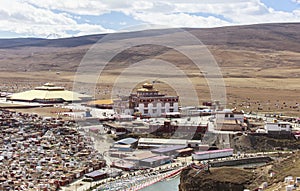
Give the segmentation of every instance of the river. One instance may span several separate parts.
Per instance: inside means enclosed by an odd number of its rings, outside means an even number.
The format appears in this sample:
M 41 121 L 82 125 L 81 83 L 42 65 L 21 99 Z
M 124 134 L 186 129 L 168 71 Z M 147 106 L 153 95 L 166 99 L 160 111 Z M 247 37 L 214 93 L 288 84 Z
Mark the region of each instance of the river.
M 173 179 L 160 182 L 159 182 L 155 184 L 150 186 L 143 189 L 141 190 L 144 191 L 157 191 L 162 190 L 160 191 L 164 190 L 173 191 L 178 191 L 178 186 L 180 182 L 180 176 L 177 176 L 177 177 Z

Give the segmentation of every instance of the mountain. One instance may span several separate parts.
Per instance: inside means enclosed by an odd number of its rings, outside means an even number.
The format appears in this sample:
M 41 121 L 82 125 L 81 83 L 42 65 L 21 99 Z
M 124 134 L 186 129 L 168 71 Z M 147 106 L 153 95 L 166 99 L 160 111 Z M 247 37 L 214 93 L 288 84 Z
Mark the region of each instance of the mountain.
M 183 29 L 194 35 L 206 45 L 221 66 L 239 66 L 243 63 L 256 67 L 263 62 L 269 67 L 278 67 L 274 65 L 269 66 L 270 63 L 274 63 L 291 65 L 299 63 L 300 39 L 300 23 L 287 23 L 283 24 L 264 24 L 241 26 L 235 26 L 204 29 L 189 28 Z M 0 39 L 0 49 L 1 53 L 0 65 L 2 71 L 44 71 L 53 69 L 63 71 L 75 71 L 78 65 L 88 49 L 105 35 L 102 34 L 98 35 L 91 35 L 78 37 L 54 39 L 25 38 L 7 39 Z M 121 38 L 125 38 L 152 37 L 154 31 L 157 35 L 157 30 L 147 30 L 138 32 L 120 33 Z M 150 56 L 153 54 L 157 55 L 158 51 L 149 51 L 149 47 L 144 49 L 139 49 L 138 53 L 142 52 L 144 56 Z M 133 55 L 126 51 L 120 58 L 126 58 Z M 251 60 L 256 59 L 256 61 L 249 63 L 249 58 Z M 166 29 L 160 29 L 162 35 Z M 297 55 L 297 60 L 290 55 Z M 266 56 L 265 53 L 271 53 L 272 55 Z M 287 57 L 286 61 L 281 59 Z M 167 49 L 163 49 L 163 54 Z
M 3 49 L 13 49 L 25 47 L 62 47 L 66 48 L 82 46 L 86 45 L 90 45 L 96 42 L 104 36 L 104 35 L 100 34 L 102 35 L 93 35 L 78 37 L 64 38 L 54 39 L 50 38 L 46 39 L 38 38 L 22 38 L 4 39 L 0 39 L 0 48 Z
M 208 29 L 190 29 L 189 31 L 202 40 L 204 44 L 209 45 L 218 45 L 220 46 L 225 45 L 229 47 L 237 47 L 249 49 L 249 48 L 258 49 L 281 50 L 285 50 L 299 52 L 300 50 L 300 33 L 296 31 L 300 30 L 300 23 L 286 23 L 284 24 L 260 24 L 256 25 L 236 26 L 224 27 Z
M 239 26 L 234 26 L 214 28 L 206 28 L 202 29 L 196 28 L 187 28 L 183 29 L 190 32 L 202 41 L 206 45 L 214 45 L 239 47 L 271 49 L 278 50 L 283 50 L 300 51 L 300 33 L 298 32 L 300 28 L 300 23 L 286 23 L 278 24 L 263 24 Z M 100 34 L 98 35 L 90 35 L 78 37 L 54 39 L 27 38 L 5 39 L 0 39 L 0 49 L 7 48 L 34 47 L 77 47 L 87 45 L 92 45 L 106 35 Z M 151 37 L 151 30 L 146 31 L 130 32 L 135 34 L 131 36 L 147 36 Z M 159 29 L 162 31 L 166 29 Z

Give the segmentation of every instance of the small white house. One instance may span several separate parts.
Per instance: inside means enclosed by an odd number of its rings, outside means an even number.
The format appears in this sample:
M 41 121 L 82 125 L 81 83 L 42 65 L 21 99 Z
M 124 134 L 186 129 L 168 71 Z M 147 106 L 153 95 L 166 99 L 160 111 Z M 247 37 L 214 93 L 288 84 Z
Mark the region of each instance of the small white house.
M 263 134 L 267 133 L 265 129 L 258 129 L 257 128 L 256 133 L 260 133 Z
M 234 120 L 239 121 L 242 125 L 244 122 L 244 112 L 242 111 L 238 111 L 234 109 L 233 110 L 231 109 L 225 109 L 221 111 L 217 111 L 216 113 L 216 117 L 217 119 L 227 121 Z
M 269 122 L 265 124 L 265 127 L 264 127 L 267 133 L 291 133 L 292 129 L 292 127 L 291 123 L 287 122 L 282 122 L 284 121 L 280 122 L 275 121 L 271 123 L 269 123 Z

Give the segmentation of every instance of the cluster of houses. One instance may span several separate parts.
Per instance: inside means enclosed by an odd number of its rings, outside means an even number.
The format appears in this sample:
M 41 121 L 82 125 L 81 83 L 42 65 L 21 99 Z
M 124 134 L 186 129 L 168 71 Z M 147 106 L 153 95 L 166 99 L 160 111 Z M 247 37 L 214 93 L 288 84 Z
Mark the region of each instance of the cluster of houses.
M 149 138 L 141 138 L 137 139 L 133 138 L 126 138 L 115 142 L 109 151 L 109 156 L 116 159 L 112 164 L 112 166 L 120 169 L 129 171 L 132 170 L 150 168 L 157 167 L 164 164 L 172 162 L 175 158 L 180 157 L 190 156 L 195 151 L 206 151 L 210 148 L 209 145 L 204 144 L 199 140 L 175 139 Z
M 249 129 L 246 116 L 243 111 L 239 111 L 235 109 L 223 109 L 218 101 L 213 103 L 209 102 L 203 102 L 203 108 L 188 107 L 184 108 L 179 107 L 178 104 L 179 96 L 168 96 L 160 93 L 153 86 L 153 84 L 146 83 L 135 93 L 133 93 L 128 97 L 112 101 L 114 111 L 119 115 L 115 118 L 117 122 L 103 124 L 114 133 L 117 134 L 124 134 L 133 132 L 140 133 L 150 133 L 159 136 L 165 134 L 173 135 L 176 132 L 182 135 L 195 134 L 204 134 L 208 129 L 208 123 L 192 123 L 192 121 L 186 121 L 180 124 L 180 120 L 176 121 L 176 120 L 171 121 L 170 118 L 174 119 L 179 118 L 182 116 L 188 117 L 193 116 L 204 116 L 208 115 L 214 117 L 214 126 L 216 131 L 245 131 Z M 287 135 L 292 133 L 291 123 L 284 121 L 275 121 L 271 123 L 266 121 L 264 128 L 260 128 L 256 133 L 279 134 L 283 134 Z M 136 116 L 143 118 L 165 118 L 164 121 L 149 123 L 147 125 L 135 122 Z M 121 123 L 125 121 L 128 123 Z
M 243 111 L 239 111 L 235 109 L 223 109 L 218 101 L 213 102 L 204 102 L 202 107 L 187 107 L 183 108 L 179 106 L 179 97 L 162 94 L 150 83 L 144 83 L 137 91 L 132 93 L 128 96 L 113 100 L 99 100 L 88 102 L 87 106 L 96 106 L 102 108 L 111 109 L 115 112 L 114 116 L 99 117 L 101 121 L 117 121 L 112 123 L 106 123 L 105 126 L 115 134 L 124 134 L 133 132 L 140 133 L 150 133 L 159 136 L 166 134 L 171 136 L 176 132 L 187 137 L 191 134 L 196 134 L 200 135 L 199 137 L 207 131 L 208 127 L 208 123 L 197 123 L 188 120 L 183 123 L 179 120 L 175 122 L 167 119 L 174 118 L 197 116 L 209 115 L 215 118 L 214 125 L 216 131 L 245 131 L 249 128 Z M 87 95 L 80 94 L 66 90 L 62 87 L 57 87 L 53 84 L 47 83 L 42 86 L 31 90 L 10 95 L 7 99 L 14 100 L 43 102 L 52 103 L 66 102 L 70 101 L 75 102 L 92 99 Z M 290 122 L 275 121 L 273 122 L 266 122 L 265 127 L 258 129 L 256 133 L 279 134 L 291 134 L 292 130 Z M 136 117 L 143 118 L 166 118 L 162 121 L 145 124 L 135 121 Z M 86 115 L 87 118 L 92 116 Z M 296 133 L 296 137 L 300 136 Z
M 72 128 L 73 124 L 71 122 L 54 119 L 45 119 L 33 114 L 25 114 L 4 110 L 0 110 L 0 170 L 0 190 L 55 190 L 62 186 L 66 185 L 74 180 L 83 176 L 88 173 L 101 168 L 106 165 L 104 160 L 99 159 L 99 154 L 93 149 L 91 140 Z
M 107 130 L 113 133 L 113 134 L 120 135 L 131 133 L 146 134 L 152 134 L 157 136 L 166 135 L 174 135 L 174 133 L 176 133 L 181 136 L 187 136 L 192 135 L 189 137 L 193 137 L 193 135 L 198 134 L 205 134 L 208 128 L 208 124 L 206 123 L 194 122 L 190 122 L 186 121 L 186 122 L 173 121 L 166 119 L 162 120 L 152 121 L 147 122 L 139 121 L 124 122 L 120 123 L 116 122 L 107 122 L 103 124 L 106 129 Z
M 221 108 L 219 103 L 207 103 L 201 108 L 190 107 L 179 108 L 179 96 L 169 96 L 159 93 L 152 84 L 146 83 L 136 92 L 117 100 L 108 100 L 100 102 L 90 102 L 90 104 L 107 109 L 113 109 L 116 113 L 113 118 L 109 116 L 99 122 L 104 121 L 103 125 L 106 132 L 122 136 L 130 133 L 151 134 L 157 137 L 177 137 L 177 139 L 139 138 L 127 138 L 116 141 L 109 151 L 110 157 L 115 158 L 111 166 L 124 170 L 132 170 L 156 167 L 171 162 L 178 156 L 189 156 L 194 155 L 199 158 L 209 155 L 232 155 L 233 150 L 226 150 L 219 152 L 205 152 L 210 149 L 209 145 L 204 144 L 199 140 L 191 140 L 194 134 L 201 138 L 209 129 L 209 123 L 214 124 L 214 131 L 228 131 L 243 132 L 249 129 L 249 122 L 242 111 Z M 109 176 L 106 172 L 99 170 L 106 165 L 105 161 L 101 160 L 102 156 L 94 150 L 91 139 L 75 130 L 73 122 L 49 118 L 45 119 L 34 114 L 26 114 L 5 110 L 0 110 L 0 169 L 0 190 L 54 190 L 84 176 L 96 180 Z M 43 103 L 61 103 L 75 101 L 90 100 L 90 96 L 68 91 L 49 83 L 30 91 L 12 95 L 8 98 L 13 101 L 35 101 Z M 255 133 L 289 137 L 293 132 L 291 123 L 283 121 L 266 122 L 264 127 L 257 129 Z M 200 116 L 208 116 L 207 120 L 201 121 Z M 300 133 L 293 136 L 299 137 Z M 139 120 L 135 120 L 138 116 Z M 189 139 L 182 138 L 189 137 Z
M 208 130 L 208 121 L 200 121 L 194 119 L 199 119 L 199 117 L 192 116 L 194 117 L 188 117 L 182 118 L 178 117 L 174 118 L 164 118 L 164 117 L 145 120 L 137 120 L 133 118 L 129 120 L 123 121 L 115 120 L 117 121 L 105 121 L 103 124 L 106 130 L 112 133 L 112 134 L 121 135 L 132 133 L 143 134 L 152 134 L 156 136 L 171 136 L 175 137 L 174 135 L 178 134 L 183 137 L 194 137 L 190 135 L 201 135 L 196 137 L 202 137 Z M 210 112 L 210 118 L 213 125 L 215 131 L 223 131 L 240 132 L 253 131 L 248 124 L 250 124 L 248 119 L 245 115 L 243 111 L 238 111 L 235 109 L 224 109 L 219 111 Z M 272 121 L 264 121 L 261 123 L 259 128 L 256 128 L 254 133 L 251 134 L 267 134 L 271 136 L 278 137 L 287 137 L 285 138 L 294 137 L 299 138 L 300 132 L 294 131 L 292 123 L 282 120 L 272 119 Z

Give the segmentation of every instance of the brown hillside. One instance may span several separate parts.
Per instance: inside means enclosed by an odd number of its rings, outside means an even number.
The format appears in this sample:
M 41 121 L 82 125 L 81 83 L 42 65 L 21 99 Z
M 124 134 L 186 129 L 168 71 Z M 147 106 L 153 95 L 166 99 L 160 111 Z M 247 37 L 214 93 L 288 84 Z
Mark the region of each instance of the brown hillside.
M 225 81 L 228 103 L 228 107 L 236 107 L 248 111 L 274 112 L 295 115 L 299 115 L 299 108 L 295 107 L 300 101 L 300 50 L 300 23 L 288 23 L 284 24 L 266 24 L 205 29 L 186 29 L 203 42 L 208 48 L 220 67 Z M 78 66 L 86 53 L 92 45 L 103 37 L 103 35 L 93 35 L 89 36 L 53 40 L 43 39 L 0 39 L 0 80 L 2 84 L 1 91 L 21 91 L 22 84 L 30 84 L 31 87 L 45 82 L 52 81 L 71 88 L 74 75 Z M 105 82 L 101 82 L 96 93 L 96 98 L 106 98 L 108 90 L 103 91 L 104 87 L 109 89 L 112 85 L 116 76 L 121 72 L 122 68 L 146 59 L 158 58 L 172 63 L 187 71 L 198 92 L 200 100 L 205 101 L 210 99 L 210 93 L 203 76 L 188 65 L 190 60 L 173 50 L 165 47 L 147 44 L 147 38 L 153 38 L 156 30 L 135 32 L 119 34 L 119 39 L 137 39 L 143 37 L 142 45 L 125 50 L 116 56 L 108 69 Z M 157 87 L 168 94 L 168 87 L 158 83 Z M 55 75 L 58 70 L 61 75 Z M 18 87 L 12 88 L 12 83 Z M 94 66 L 90 65 L 92 71 Z M 161 29 L 159 32 L 164 33 Z M 143 75 L 142 71 L 139 75 Z

